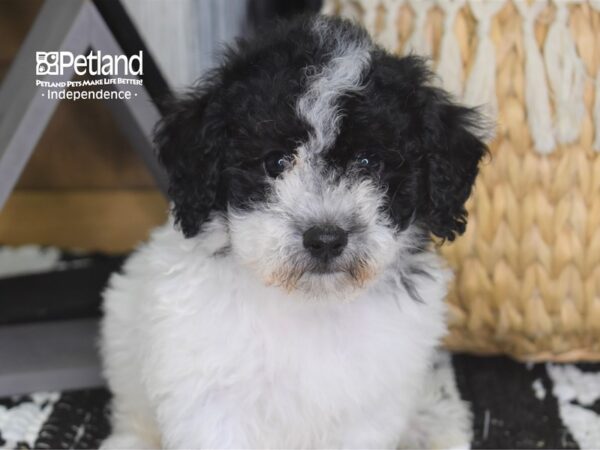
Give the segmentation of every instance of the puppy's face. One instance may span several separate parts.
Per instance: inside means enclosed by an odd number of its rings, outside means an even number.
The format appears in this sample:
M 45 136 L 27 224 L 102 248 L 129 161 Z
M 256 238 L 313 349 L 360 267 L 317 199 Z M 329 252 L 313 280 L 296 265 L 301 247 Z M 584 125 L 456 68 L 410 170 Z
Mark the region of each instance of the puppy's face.
M 415 57 L 397 59 L 376 48 L 362 29 L 341 20 L 316 17 L 281 26 L 270 35 L 243 42 L 226 54 L 223 63 L 203 84 L 174 104 L 159 126 L 156 139 L 162 161 L 170 175 L 170 189 L 176 220 L 186 237 L 196 236 L 211 213 L 222 213 L 228 221 L 232 255 L 265 282 L 314 296 L 337 294 L 344 296 L 371 281 L 397 260 L 424 249 L 430 233 L 451 240 L 465 230 L 465 204 L 486 147 L 474 133 L 479 122 L 475 112 L 452 103 L 444 93 L 429 85 L 429 74 L 422 61 Z

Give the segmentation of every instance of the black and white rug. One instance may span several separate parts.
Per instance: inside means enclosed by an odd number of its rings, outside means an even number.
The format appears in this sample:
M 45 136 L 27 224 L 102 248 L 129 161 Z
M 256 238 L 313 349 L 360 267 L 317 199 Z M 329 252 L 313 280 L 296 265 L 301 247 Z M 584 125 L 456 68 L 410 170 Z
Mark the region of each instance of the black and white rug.
M 465 355 L 454 355 L 443 359 L 446 366 L 442 372 L 449 379 L 443 382 L 457 386 L 456 393 L 470 403 L 473 414 L 473 437 L 470 447 L 485 449 L 555 449 L 600 448 L 600 364 L 524 364 L 502 357 L 477 357 Z M 17 323 L 29 320 L 46 320 L 97 315 L 101 289 L 111 271 L 117 270 L 124 258 L 99 255 L 81 255 L 65 254 L 53 249 L 31 249 L 0 249 L 0 290 L 5 298 L 20 298 L 22 308 L 10 308 L 0 300 L 0 323 Z M 0 449 L 42 448 L 80 449 L 96 449 L 109 432 L 110 394 L 104 387 L 86 390 L 55 392 L 40 392 L 0 399 Z M 39 290 L 41 284 L 46 294 L 53 293 L 64 300 L 51 303 L 60 306 L 48 310 L 47 295 L 42 303 L 31 289 L 32 284 Z
M 453 355 L 452 365 L 460 395 L 471 404 L 474 420 L 472 449 L 555 449 L 600 448 L 600 365 L 564 365 L 548 364 L 524 365 L 505 358 L 482 358 L 464 355 Z M 10 398 L 0 399 L 0 448 L 11 449 L 35 448 L 84 449 L 95 449 L 111 430 L 108 419 L 110 395 L 104 388 L 85 390 L 34 394 Z

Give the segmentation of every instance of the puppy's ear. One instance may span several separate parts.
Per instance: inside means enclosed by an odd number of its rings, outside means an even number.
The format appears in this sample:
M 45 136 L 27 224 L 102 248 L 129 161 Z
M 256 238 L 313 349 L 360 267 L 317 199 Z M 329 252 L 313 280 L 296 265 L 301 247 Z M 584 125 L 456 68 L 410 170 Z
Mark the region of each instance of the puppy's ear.
M 398 123 L 404 130 L 403 139 L 418 153 L 413 157 L 419 161 L 420 179 L 419 183 L 420 197 L 416 211 L 416 218 L 435 235 L 451 241 L 465 230 L 467 213 L 464 206 L 478 172 L 478 164 L 488 149 L 482 138 L 486 133 L 486 125 L 480 114 L 474 109 L 466 108 L 455 103 L 446 92 L 433 86 L 431 73 L 423 59 L 416 56 L 398 58 L 378 50 L 373 57 L 374 67 L 373 79 L 376 87 L 393 99 Z
M 218 102 L 216 102 L 214 89 L 203 89 L 189 93 L 183 98 L 171 100 L 166 106 L 167 112 L 157 126 L 155 132 L 155 142 L 158 152 L 159 159 L 166 169 L 169 177 L 169 195 L 173 205 L 173 213 L 176 223 L 187 238 L 192 237 L 196 235 L 212 210 L 218 207 L 218 193 L 221 188 L 221 174 L 223 163 L 222 141 L 223 137 L 221 116 L 218 112 Z
M 430 87 L 425 87 L 427 100 L 425 107 L 423 143 L 428 157 L 426 174 L 428 191 L 427 205 L 422 219 L 433 234 L 441 238 L 451 241 L 466 230 L 467 214 L 464 204 L 470 195 L 478 170 L 479 163 L 488 150 L 484 141 L 485 135 L 489 135 L 488 127 L 480 113 L 475 109 L 464 107 L 454 103 L 444 91 Z

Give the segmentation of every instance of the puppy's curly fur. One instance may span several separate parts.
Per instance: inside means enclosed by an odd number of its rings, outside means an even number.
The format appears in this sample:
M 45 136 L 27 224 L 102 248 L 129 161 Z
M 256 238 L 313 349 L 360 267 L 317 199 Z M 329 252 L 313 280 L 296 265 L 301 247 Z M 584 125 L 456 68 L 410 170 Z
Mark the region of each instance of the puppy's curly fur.
M 457 436 L 457 431 L 410 425 L 419 417 L 440 417 L 440 413 L 419 414 L 419 400 L 436 343 L 444 331 L 444 297 L 449 275 L 429 247 L 431 234 L 450 241 L 466 229 L 465 205 L 485 150 L 479 113 L 454 103 L 448 94 L 433 85 L 425 61 L 415 56 L 396 58 L 373 44 L 364 30 L 344 20 L 316 16 L 283 23 L 267 34 L 239 42 L 225 53 L 221 64 L 186 95 L 174 101 L 155 132 L 159 156 L 169 174 L 173 219 L 127 262 L 122 275 L 114 275 L 106 294 L 102 344 L 106 375 L 114 395 L 114 431 L 104 446 L 231 447 L 396 447 L 404 442 L 448 445 L 443 436 Z M 316 244 L 306 236 L 316 227 L 321 234 Z

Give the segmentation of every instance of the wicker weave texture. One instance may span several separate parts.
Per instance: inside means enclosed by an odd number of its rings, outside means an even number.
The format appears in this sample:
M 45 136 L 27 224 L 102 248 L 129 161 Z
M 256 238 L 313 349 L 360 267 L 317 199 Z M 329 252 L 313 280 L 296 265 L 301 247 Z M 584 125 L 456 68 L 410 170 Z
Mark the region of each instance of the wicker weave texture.
M 448 296 L 450 332 L 445 342 L 449 349 L 488 354 L 504 353 L 526 360 L 600 360 L 600 153 L 592 149 L 594 134 L 593 117 L 595 76 L 600 68 L 600 14 L 586 2 L 569 3 L 569 24 L 578 54 L 585 66 L 585 111 L 580 136 L 573 144 L 559 146 L 547 156 L 535 151 L 530 130 L 527 124 L 523 22 L 514 3 L 509 0 L 493 18 L 489 32 L 496 50 L 496 93 L 498 108 L 498 126 L 495 140 L 491 143 L 491 158 L 483 166 L 473 194 L 468 203 L 469 221 L 466 233 L 454 243 L 441 247 L 441 251 L 455 272 L 455 279 Z M 397 39 L 394 51 L 401 55 L 414 30 L 415 12 L 409 3 L 389 1 L 328 0 L 324 7 L 326 12 L 346 16 L 367 24 L 375 39 L 390 48 L 390 34 Z M 468 5 L 460 9 L 453 29 L 459 43 L 464 77 L 468 77 L 478 44 L 477 23 Z M 445 15 L 437 5 L 428 10 L 423 32 L 430 43 L 434 69 L 438 58 Z M 556 6 L 549 3 L 535 21 L 535 37 L 542 52 L 549 27 L 556 15 Z M 392 6 L 400 8 L 392 30 L 388 21 Z

